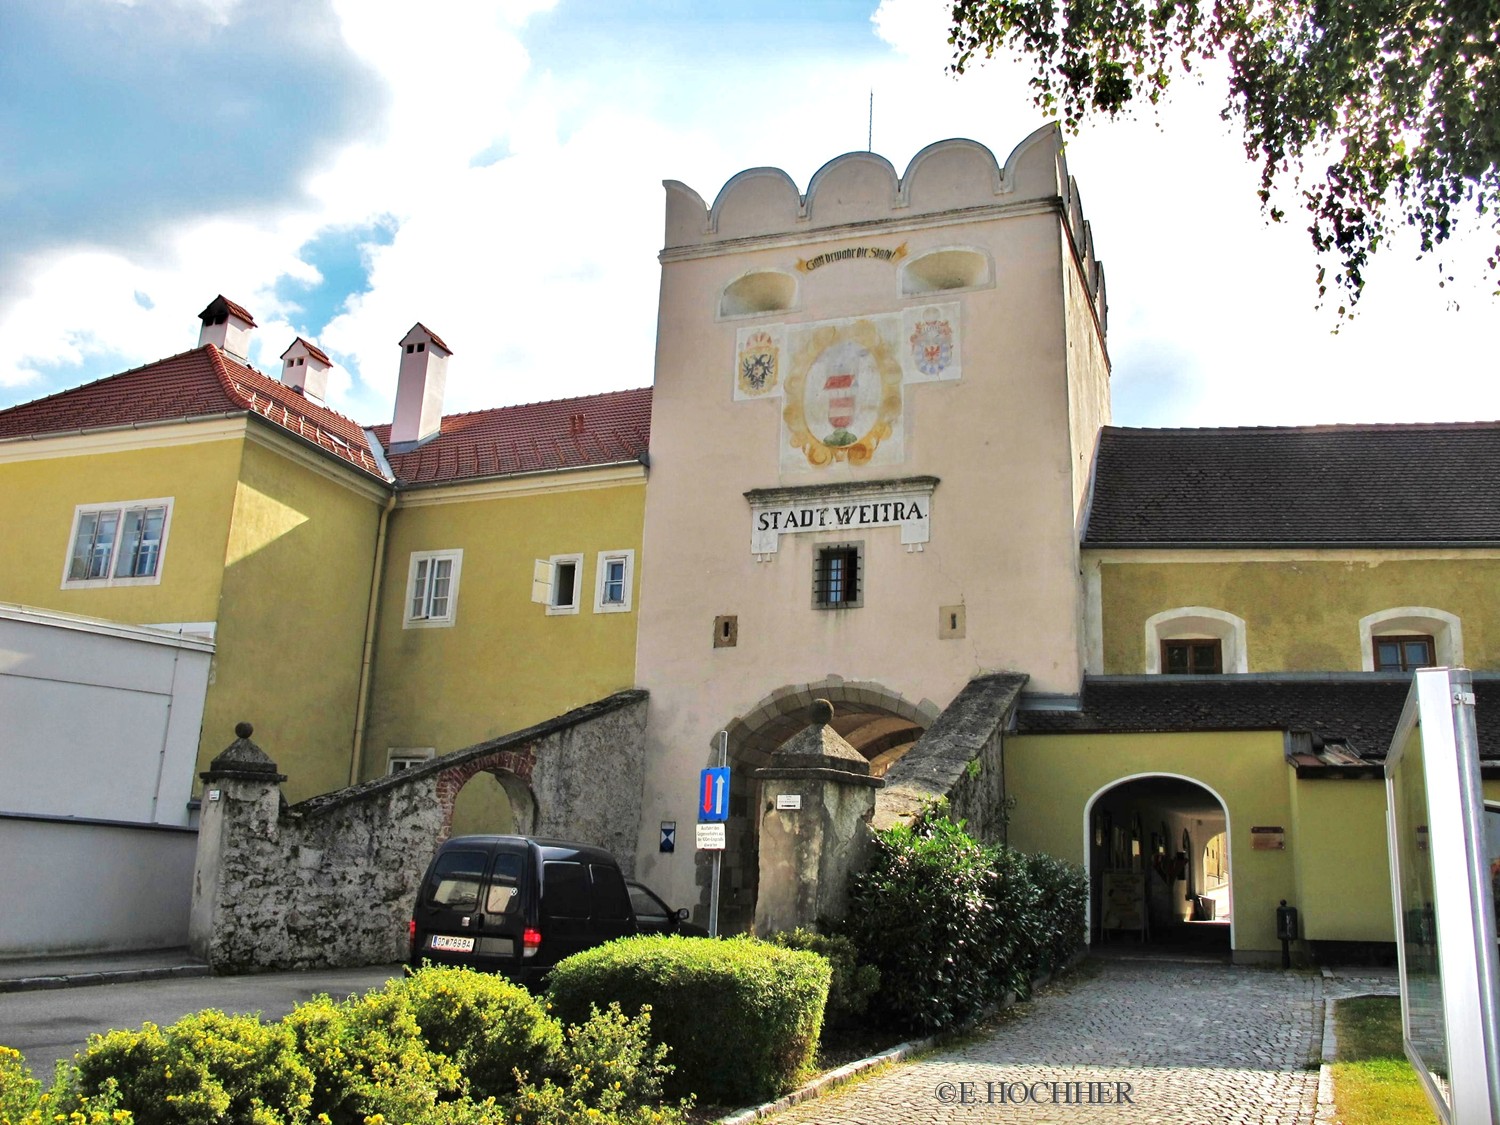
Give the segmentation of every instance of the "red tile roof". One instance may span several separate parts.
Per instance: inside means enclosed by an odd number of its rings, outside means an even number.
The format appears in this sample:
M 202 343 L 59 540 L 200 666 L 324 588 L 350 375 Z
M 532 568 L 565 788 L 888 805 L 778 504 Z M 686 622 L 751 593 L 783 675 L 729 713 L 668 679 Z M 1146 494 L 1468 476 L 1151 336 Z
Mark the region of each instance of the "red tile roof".
M 49 436 L 250 411 L 377 478 L 387 479 L 361 425 L 240 362 L 210 344 L 205 346 L 0 412 L 0 440 Z M 648 450 L 652 391 L 646 388 L 445 416 L 440 434 L 411 452 L 388 455 L 397 486 L 450 483 L 476 478 L 607 465 L 641 459 Z M 389 423 L 371 428 L 382 445 L 389 442 Z
M 0 438 L 34 437 L 250 411 L 376 477 L 384 477 L 361 427 L 350 419 L 304 398 L 301 394 L 228 356 L 211 344 L 0 412 Z
M 457 482 L 465 479 L 615 464 L 642 458 L 649 448 L 652 390 L 645 388 L 444 416 L 440 434 L 409 453 L 387 453 L 398 481 L 404 486 Z M 372 427 L 378 441 L 389 443 L 390 425 Z

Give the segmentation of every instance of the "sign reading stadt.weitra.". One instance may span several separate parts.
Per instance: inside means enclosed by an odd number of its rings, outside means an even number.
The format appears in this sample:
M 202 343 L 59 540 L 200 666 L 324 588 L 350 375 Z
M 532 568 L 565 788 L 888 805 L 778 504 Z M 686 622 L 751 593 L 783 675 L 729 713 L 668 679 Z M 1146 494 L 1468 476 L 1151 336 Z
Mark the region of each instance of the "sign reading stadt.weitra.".
M 898 525 L 902 528 L 902 543 L 924 543 L 928 541 L 931 495 L 928 491 L 866 497 L 761 504 L 752 506 L 752 552 L 758 554 L 775 553 L 780 535 L 803 532 L 851 530 Z

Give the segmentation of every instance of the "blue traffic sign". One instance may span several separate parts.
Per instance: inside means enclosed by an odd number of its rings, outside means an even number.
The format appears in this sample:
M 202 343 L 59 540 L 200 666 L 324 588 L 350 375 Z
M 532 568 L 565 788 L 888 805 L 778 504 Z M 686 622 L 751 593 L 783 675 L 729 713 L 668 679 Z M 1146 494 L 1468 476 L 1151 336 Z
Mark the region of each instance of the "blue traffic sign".
M 719 822 L 726 821 L 728 817 L 730 780 L 730 767 L 715 767 L 702 770 L 700 779 L 698 803 L 698 819 L 702 822 Z

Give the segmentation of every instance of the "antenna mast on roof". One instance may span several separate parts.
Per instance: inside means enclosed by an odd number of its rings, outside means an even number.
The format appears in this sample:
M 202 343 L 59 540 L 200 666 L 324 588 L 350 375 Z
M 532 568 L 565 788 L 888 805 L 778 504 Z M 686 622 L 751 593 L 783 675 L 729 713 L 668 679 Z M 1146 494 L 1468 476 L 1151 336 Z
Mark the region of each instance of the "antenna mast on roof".
M 873 88 L 871 88 L 869 98 L 869 121 L 867 137 L 867 152 L 873 152 Z

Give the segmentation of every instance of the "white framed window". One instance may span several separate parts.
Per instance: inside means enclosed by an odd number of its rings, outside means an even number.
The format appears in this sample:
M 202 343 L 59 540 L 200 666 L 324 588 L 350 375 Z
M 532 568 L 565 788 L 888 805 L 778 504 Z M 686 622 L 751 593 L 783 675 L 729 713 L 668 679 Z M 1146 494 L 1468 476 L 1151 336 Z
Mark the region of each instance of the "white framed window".
M 634 550 L 598 552 L 597 560 L 594 610 L 601 613 L 630 611 L 632 603 L 632 594 Z
M 68 554 L 64 564 L 62 588 L 104 587 L 160 584 L 173 500 L 168 497 L 144 500 L 78 505 L 75 509 Z
M 1243 619 L 1225 611 L 1203 606 L 1185 606 L 1152 615 L 1145 623 L 1146 670 L 1147 674 L 1246 673 L 1248 669 L 1246 626 Z
M 388 749 L 388 773 L 393 774 L 423 765 L 435 757 L 435 747 L 393 747 Z
M 555 555 L 546 560 L 536 560 L 534 564 L 531 601 L 544 605 L 547 615 L 578 614 L 580 607 L 580 593 L 583 581 L 583 554 L 576 553 Z
M 1428 644 L 1425 662 L 1440 666 L 1456 667 L 1463 665 L 1463 633 L 1460 617 L 1435 607 L 1417 606 L 1391 607 L 1360 619 L 1361 668 L 1365 671 L 1388 670 L 1406 670 L 1422 664 L 1424 660 L 1412 658 L 1417 641 L 1426 640 Z M 1397 646 L 1394 663 L 1390 649 L 1393 645 Z
M 463 550 L 412 552 L 406 593 L 403 628 L 448 627 L 454 625 Z

